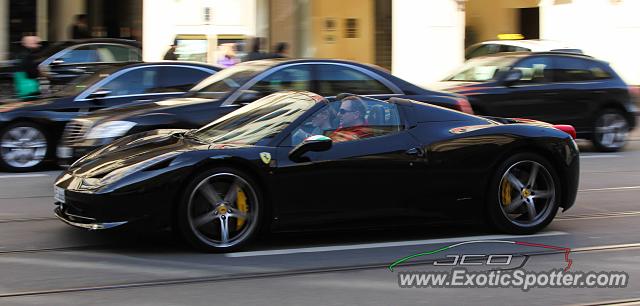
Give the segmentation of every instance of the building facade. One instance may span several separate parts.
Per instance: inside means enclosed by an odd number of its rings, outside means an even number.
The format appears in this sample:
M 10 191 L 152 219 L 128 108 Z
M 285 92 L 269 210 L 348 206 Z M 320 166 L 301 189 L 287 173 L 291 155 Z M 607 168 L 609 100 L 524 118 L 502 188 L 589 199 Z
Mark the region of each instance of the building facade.
M 69 39 L 69 29 L 76 14 L 88 14 L 93 36 L 134 38 L 142 41 L 144 60 L 161 60 L 174 39 L 178 41 L 180 59 L 215 63 L 223 55 L 223 44 L 235 43 L 240 56 L 248 51 L 247 38 L 262 37 L 262 50 L 269 51 L 276 43 L 285 42 L 290 46 L 289 56 L 296 57 L 339 58 L 375 64 L 390 70 L 396 75 L 418 84 L 426 84 L 441 79 L 463 62 L 465 46 L 475 42 L 496 39 L 498 34 L 521 34 L 527 39 L 546 39 L 562 41 L 610 63 L 629 84 L 640 84 L 640 45 L 633 39 L 640 36 L 640 19 L 635 16 L 640 10 L 640 1 L 634 0 L 265 0 L 0 0 L 0 60 L 9 58 L 10 50 L 24 33 L 34 33 L 50 41 Z

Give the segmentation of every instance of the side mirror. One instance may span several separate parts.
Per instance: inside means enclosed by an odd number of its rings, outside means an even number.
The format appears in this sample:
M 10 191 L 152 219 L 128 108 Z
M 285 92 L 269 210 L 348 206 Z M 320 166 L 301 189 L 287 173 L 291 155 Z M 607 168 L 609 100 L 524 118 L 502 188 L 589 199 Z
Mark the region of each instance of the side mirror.
M 64 59 L 60 58 L 58 58 L 54 60 L 50 63 L 53 65 L 60 65 L 65 63 Z
M 105 98 L 106 97 L 110 94 L 111 94 L 111 91 L 104 89 L 98 89 L 98 90 L 90 94 L 89 95 L 87 98 L 93 100 L 98 101 Z
M 240 95 L 236 100 L 237 103 L 249 103 L 259 99 L 267 95 L 263 93 L 258 91 L 252 90 L 243 90 Z
M 315 152 L 328 151 L 332 146 L 332 142 L 331 138 L 325 136 L 319 135 L 314 135 L 307 138 L 301 143 L 292 149 L 289 153 L 289 159 L 296 162 L 301 162 L 308 161 L 309 158 L 303 157 L 304 154 L 311 151 Z
M 510 86 L 518 81 L 520 81 L 523 75 L 521 70 L 515 69 L 508 71 L 506 75 L 505 76 L 503 81 L 506 86 Z

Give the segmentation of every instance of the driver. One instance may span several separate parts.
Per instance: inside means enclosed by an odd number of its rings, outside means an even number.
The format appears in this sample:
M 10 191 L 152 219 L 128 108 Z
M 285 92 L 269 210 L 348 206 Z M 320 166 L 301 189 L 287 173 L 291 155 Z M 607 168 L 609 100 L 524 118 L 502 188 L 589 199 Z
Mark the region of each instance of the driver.
M 342 100 L 338 114 L 339 122 L 340 124 L 337 130 L 328 136 L 335 142 L 349 141 L 372 137 L 373 134 L 365 119 L 366 112 L 366 108 L 361 98 L 356 96 L 351 96 Z

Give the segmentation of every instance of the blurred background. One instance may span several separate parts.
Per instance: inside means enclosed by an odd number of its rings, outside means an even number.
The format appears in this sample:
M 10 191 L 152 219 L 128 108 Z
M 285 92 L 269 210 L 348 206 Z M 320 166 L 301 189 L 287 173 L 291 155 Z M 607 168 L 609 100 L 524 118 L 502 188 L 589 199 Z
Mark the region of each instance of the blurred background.
M 635 43 L 640 34 L 640 1 L 627 0 L 340 0 L 72 0 L 0 0 L 0 60 L 10 60 L 19 49 L 21 36 L 38 35 L 44 44 L 72 39 L 72 28 L 78 15 L 86 15 L 89 36 L 133 39 L 141 42 L 145 61 L 161 60 L 175 40 L 177 59 L 217 63 L 231 50 L 233 56 L 242 57 L 252 48 L 249 38 L 261 37 L 259 49 L 270 53 L 278 43 L 287 43 L 287 57 L 341 58 L 378 65 L 411 82 L 425 84 L 442 79 L 465 60 L 465 48 L 475 43 L 502 38 L 542 39 L 560 41 L 606 61 L 630 84 L 640 85 L 640 44 Z

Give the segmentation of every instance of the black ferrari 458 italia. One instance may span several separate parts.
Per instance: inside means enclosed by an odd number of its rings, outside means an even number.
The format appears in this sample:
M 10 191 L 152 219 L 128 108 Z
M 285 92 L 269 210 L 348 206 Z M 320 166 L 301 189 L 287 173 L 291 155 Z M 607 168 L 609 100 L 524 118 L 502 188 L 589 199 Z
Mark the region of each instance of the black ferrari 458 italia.
M 63 222 L 85 229 L 109 229 L 143 221 L 162 228 L 170 226 L 195 247 L 205 251 L 230 251 L 244 246 L 262 230 L 279 231 L 420 224 L 448 215 L 460 218 L 483 216 L 499 230 L 510 233 L 527 234 L 539 231 L 551 222 L 559 208 L 566 210 L 573 205 L 577 192 L 579 169 L 579 151 L 572 137 L 551 125 L 540 122 L 480 117 L 428 104 L 396 98 L 386 101 L 346 94 L 330 100 L 309 92 L 280 92 L 268 96 L 228 114 L 202 128 L 190 130 L 157 130 L 124 137 L 83 157 L 57 178 L 54 188 L 56 203 L 55 213 Z

